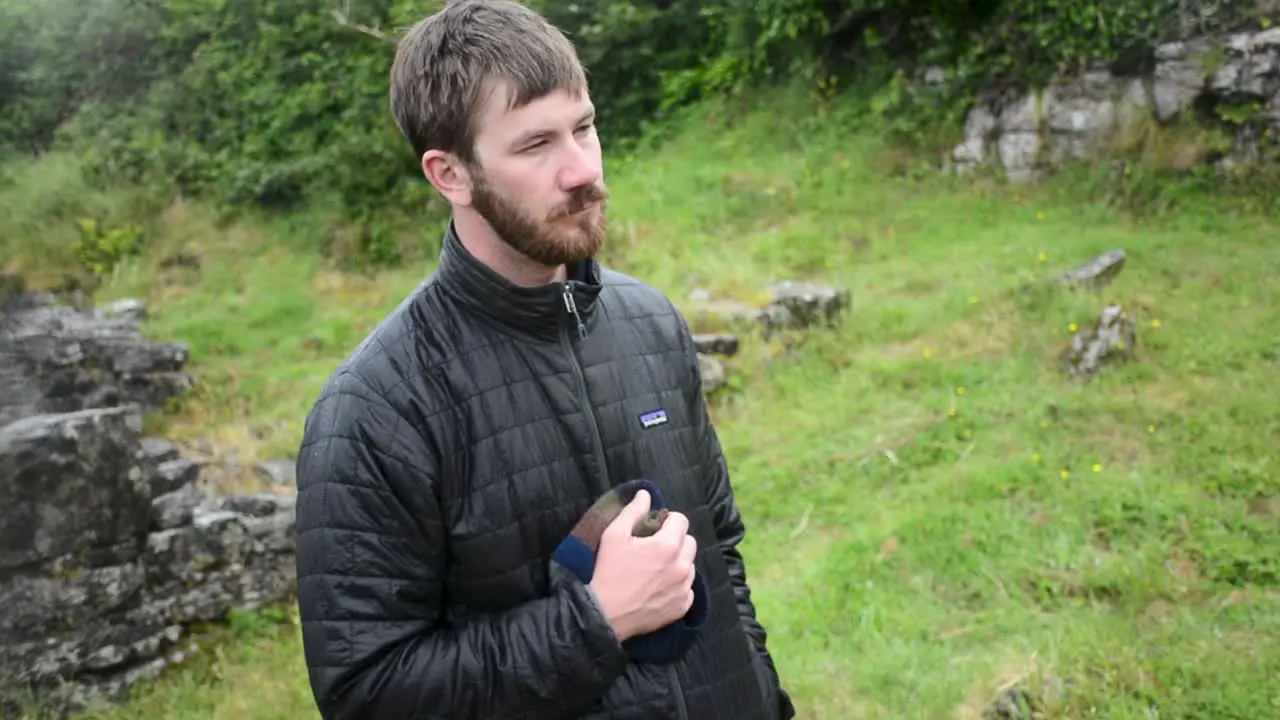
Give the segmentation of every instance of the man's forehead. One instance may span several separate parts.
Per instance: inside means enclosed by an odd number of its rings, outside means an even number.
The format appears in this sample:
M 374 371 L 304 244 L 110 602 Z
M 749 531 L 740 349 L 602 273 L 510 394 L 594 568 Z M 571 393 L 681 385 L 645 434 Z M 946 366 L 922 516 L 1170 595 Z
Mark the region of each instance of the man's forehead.
M 477 119 L 477 133 L 483 133 L 487 127 L 505 134 L 521 133 L 540 123 L 554 123 L 563 120 L 557 116 L 562 113 L 572 117 L 566 120 L 571 122 L 577 116 L 593 110 L 587 92 L 575 93 L 566 89 L 558 89 L 517 106 L 518 94 L 514 83 L 506 78 L 486 82 Z

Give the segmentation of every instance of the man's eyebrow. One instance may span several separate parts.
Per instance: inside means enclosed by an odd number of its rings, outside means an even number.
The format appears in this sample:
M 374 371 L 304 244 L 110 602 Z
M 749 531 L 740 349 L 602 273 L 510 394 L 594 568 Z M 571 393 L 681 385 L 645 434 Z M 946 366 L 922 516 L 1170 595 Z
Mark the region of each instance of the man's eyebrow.
M 522 134 L 512 143 L 512 147 L 519 148 L 524 146 L 537 139 L 554 134 L 553 130 L 545 128 L 538 128 L 526 132 Z M 586 123 L 594 121 L 596 113 L 596 109 L 592 106 L 581 116 L 575 124 L 576 127 Z

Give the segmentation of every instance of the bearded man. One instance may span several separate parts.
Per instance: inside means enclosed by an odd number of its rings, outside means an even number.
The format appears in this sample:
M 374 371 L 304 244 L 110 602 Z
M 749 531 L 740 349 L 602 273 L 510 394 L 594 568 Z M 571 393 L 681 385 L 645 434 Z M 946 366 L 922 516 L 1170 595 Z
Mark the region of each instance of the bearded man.
M 460 0 L 418 23 L 400 42 L 391 72 L 391 110 L 430 183 L 453 207 L 437 268 L 339 365 L 308 415 L 297 461 L 297 576 L 305 657 L 320 715 L 330 719 L 483 718 L 657 720 L 787 720 L 796 714 L 778 676 L 752 602 L 739 545 L 745 533 L 723 456 L 703 398 L 696 350 L 685 319 L 661 293 L 626 275 L 601 268 L 595 258 L 605 239 L 607 190 L 587 79 L 572 44 L 540 15 L 509 0 Z

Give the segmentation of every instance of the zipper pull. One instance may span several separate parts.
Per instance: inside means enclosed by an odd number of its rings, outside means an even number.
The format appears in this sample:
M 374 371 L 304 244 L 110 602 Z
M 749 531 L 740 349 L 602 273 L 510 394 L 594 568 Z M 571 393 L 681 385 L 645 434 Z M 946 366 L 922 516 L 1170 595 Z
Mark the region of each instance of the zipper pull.
M 563 298 L 566 310 L 570 313 L 576 323 L 578 334 L 580 339 L 586 339 L 587 333 L 585 326 L 578 312 L 575 299 L 570 284 L 566 283 L 563 290 Z

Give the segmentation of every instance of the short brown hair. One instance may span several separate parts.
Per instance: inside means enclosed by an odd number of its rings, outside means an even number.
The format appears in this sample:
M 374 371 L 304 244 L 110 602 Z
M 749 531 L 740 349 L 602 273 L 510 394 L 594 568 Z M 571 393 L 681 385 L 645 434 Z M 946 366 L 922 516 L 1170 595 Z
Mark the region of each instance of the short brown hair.
M 578 95 L 587 90 L 586 74 L 572 44 L 563 33 L 535 11 L 511 0 L 449 0 L 444 9 L 419 21 L 399 40 L 390 79 L 390 105 L 395 121 L 419 158 L 430 148 L 457 154 L 465 162 L 474 162 L 474 121 L 494 82 L 505 81 L 511 85 L 510 108 L 517 108 L 559 89 Z

